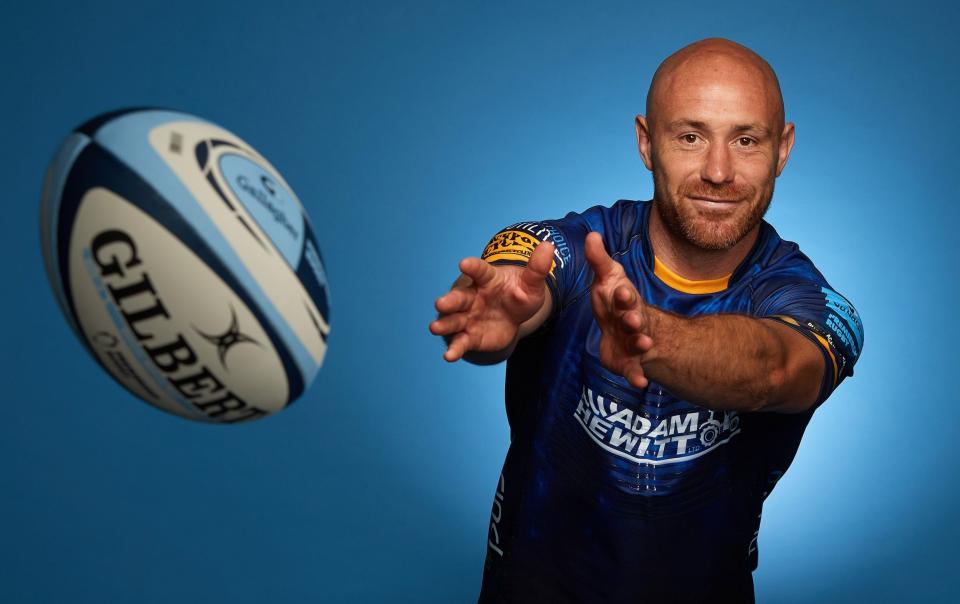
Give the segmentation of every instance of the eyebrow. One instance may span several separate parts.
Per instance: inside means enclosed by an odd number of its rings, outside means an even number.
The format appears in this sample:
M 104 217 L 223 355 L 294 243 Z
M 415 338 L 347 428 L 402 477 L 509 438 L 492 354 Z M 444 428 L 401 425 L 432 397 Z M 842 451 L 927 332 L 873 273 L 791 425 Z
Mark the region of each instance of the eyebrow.
M 685 128 L 691 128 L 701 130 L 707 129 L 706 124 L 700 121 L 685 119 L 681 119 L 670 122 L 669 127 L 672 130 L 677 130 Z
M 746 133 L 751 132 L 763 136 L 768 136 L 770 132 L 769 128 L 756 123 L 751 123 L 747 124 L 736 125 L 733 131 L 740 133 Z
M 690 128 L 698 130 L 710 130 L 706 123 L 698 120 L 682 119 L 673 121 L 669 124 L 669 128 L 674 131 L 686 128 Z M 741 133 L 753 132 L 761 136 L 770 136 L 770 129 L 757 123 L 748 123 L 746 124 L 739 124 L 733 127 L 734 132 Z

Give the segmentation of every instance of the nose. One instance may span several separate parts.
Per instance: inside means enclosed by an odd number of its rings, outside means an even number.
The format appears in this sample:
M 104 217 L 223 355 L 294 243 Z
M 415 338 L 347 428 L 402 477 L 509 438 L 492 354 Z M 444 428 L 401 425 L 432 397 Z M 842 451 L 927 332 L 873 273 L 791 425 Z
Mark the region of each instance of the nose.
M 727 145 L 714 143 L 709 146 L 701 171 L 701 179 L 717 185 L 732 182 L 734 175 L 731 152 Z

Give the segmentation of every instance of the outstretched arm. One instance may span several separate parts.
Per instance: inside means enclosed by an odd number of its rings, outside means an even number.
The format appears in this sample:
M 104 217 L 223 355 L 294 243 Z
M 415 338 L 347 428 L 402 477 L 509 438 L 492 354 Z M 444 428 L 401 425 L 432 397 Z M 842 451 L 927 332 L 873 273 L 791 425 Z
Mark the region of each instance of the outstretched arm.
M 792 329 L 776 321 L 739 315 L 709 315 L 690 318 L 675 315 L 646 304 L 625 274 L 623 267 L 608 255 L 598 234 L 592 233 L 587 236 L 586 256 L 595 274 L 591 295 L 594 313 L 602 332 L 600 349 L 601 361 L 608 369 L 625 377 L 635 387 L 644 388 L 651 379 L 664 385 L 676 396 L 710 408 L 752 411 L 802 412 L 816 403 L 824 370 L 824 359 L 816 345 Z
M 477 364 L 493 364 L 508 358 L 519 340 L 534 331 L 549 317 L 552 307 L 552 300 L 545 281 L 552 265 L 553 245 L 548 242 L 537 246 L 526 266 L 493 265 L 478 258 L 467 258 L 461 261 L 459 266 L 462 273 L 449 292 L 436 300 L 435 306 L 440 316 L 429 325 L 431 333 L 444 337 L 448 346 L 443 359 L 452 362 L 461 359 Z

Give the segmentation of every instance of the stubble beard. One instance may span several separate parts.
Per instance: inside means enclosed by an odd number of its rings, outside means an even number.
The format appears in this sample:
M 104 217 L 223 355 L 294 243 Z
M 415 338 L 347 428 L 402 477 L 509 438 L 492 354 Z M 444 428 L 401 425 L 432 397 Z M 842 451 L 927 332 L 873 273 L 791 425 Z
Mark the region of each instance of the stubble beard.
M 666 227 L 673 235 L 703 250 L 726 250 L 737 244 L 761 222 L 772 200 L 774 184 L 772 179 L 766 190 L 758 191 L 754 186 L 728 184 L 718 185 L 701 181 L 681 184 L 675 192 L 663 185 L 659 171 L 655 166 L 653 171 L 654 189 L 654 205 Z M 734 215 L 713 216 L 692 205 L 686 197 L 702 195 L 726 199 L 737 199 L 739 204 L 750 204 L 745 210 L 740 208 Z

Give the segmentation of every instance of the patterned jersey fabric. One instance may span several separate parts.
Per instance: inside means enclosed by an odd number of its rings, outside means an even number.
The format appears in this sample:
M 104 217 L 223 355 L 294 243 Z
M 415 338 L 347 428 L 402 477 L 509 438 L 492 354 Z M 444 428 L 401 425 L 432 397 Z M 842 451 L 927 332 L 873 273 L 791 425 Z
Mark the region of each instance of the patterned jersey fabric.
M 756 244 L 741 265 L 726 279 L 692 282 L 673 274 L 655 259 L 646 233 L 651 203 L 622 200 L 610 208 L 598 207 L 557 220 L 517 223 L 496 234 L 482 254 L 491 263 L 524 264 L 540 241 L 552 241 L 556 248 L 548 284 L 553 300 L 553 316 L 535 333 L 521 341 L 507 364 L 506 401 L 512 440 L 495 494 L 480 602 L 721 602 L 753 601 L 752 570 L 757 566 L 757 538 L 763 501 L 791 463 L 813 409 L 800 414 L 719 412 L 673 397 L 666 386 L 653 382 L 640 391 L 598 363 L 599 330 L 593 317 L 589 295 L 593 273 L 582 252 L 586 233 L 596 230 L 647 303 L 683 316 L 733 313 L 782 322 L 810 339 L 822 352 L 825 368 L 818 406 L 852 370 L 863 344 L 862 324 L 851 304 L 831 287 L 795 243 L 785 241 L 764 221 Z

